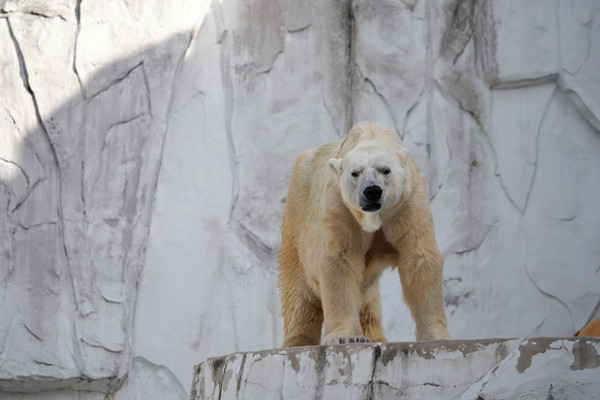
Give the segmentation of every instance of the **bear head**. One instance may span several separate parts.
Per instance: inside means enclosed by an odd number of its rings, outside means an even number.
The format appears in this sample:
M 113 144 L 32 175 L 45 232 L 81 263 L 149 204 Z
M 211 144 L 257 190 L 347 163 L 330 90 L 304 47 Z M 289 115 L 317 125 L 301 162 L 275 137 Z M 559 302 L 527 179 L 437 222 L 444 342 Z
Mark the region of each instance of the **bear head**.
M 407 177 L 406 163 L 408 156 L 408 152 L 404 147 L 392 148 L 378 140 L 366 140 L 360 142 L 342 158 L 332 158 L 328 160 L 328 165 L 335 171 L 342 198 L 347 206 L 351 209 L 364 230 L 370 232 L 377 230 L 381 225 L 380 214 L 395 207 L 400 202 L 403 192 L 404 181 Z

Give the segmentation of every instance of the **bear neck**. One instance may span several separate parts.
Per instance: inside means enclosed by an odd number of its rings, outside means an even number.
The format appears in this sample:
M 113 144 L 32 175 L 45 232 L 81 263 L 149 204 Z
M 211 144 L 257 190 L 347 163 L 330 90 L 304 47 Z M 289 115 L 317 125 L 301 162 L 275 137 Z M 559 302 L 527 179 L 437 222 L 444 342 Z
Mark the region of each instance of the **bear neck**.
M 382 221 L 379 212 L 369 212 L 367 213 L 363 213 L 363 217 L 362 221 L 359 221 L 363 230 L 367 232 L 374 232 L 381 228 Z
M 379 212 L 364 212 L 348 207 L 350 211 L 357 221 L 363 230 L 370 233 L 374 232 L 380 229 L 382 222 L 381 217 Z

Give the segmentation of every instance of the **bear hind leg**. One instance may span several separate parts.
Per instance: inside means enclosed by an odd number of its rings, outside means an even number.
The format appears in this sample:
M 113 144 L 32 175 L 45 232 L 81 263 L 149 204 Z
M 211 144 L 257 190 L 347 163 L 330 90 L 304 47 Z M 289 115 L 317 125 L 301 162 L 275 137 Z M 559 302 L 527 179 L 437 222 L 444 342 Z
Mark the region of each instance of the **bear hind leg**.
M 290 347 L 316 345 L 320 344 L 323 321 L 323 312 L 320 300 L 305 283 L 302 268 L 282 268 L 280 271 L 280 277 L 279 284 L 281 292 L 282 314 L 284 322 L 284 341 L 282 347 L 286 348 Z
M 317 345 L 320 343 L 323 320 L 323 312 L 318 299 L 308 299 L 304 296 L 300 295 L 296 300 L 291 308 L 285 308 L 283 312 L 284 324 L 284 339 L 283 348 L 291 347 Z

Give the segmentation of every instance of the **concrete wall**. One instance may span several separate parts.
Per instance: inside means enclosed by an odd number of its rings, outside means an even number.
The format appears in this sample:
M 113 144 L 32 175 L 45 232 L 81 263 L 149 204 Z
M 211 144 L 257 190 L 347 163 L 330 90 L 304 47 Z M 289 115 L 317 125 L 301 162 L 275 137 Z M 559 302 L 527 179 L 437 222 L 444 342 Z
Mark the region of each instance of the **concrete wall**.
M 84 398 L 146 399 L 187 398 L 194 365 L 210 356 L 278 347 L 283 333 L 276 287 L 280 221 L 292 165 L 303 149 L 341 138 L 354 122 L 368 120 L 385 123 L 397 131 L 427 177 L 438 240 L 445 258 L 445 298 L 450 332 L 457 338 L 569 336 L 599 314 L 600 282 L 600 21 L 598 1 L 349 1 L 187 0 L 28 1 L 0 0 L 0 388 L 3 397 L 25 399 Z M 384 274 L 382 289 L 386 334 L 391 341 L 414 340 L 414 326 L 404 302 L 396 273 Z

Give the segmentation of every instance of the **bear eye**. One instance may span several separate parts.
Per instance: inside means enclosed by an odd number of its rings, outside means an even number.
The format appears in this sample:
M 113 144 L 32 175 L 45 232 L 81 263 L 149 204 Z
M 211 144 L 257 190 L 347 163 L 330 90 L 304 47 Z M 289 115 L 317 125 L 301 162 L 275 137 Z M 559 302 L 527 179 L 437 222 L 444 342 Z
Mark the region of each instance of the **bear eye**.
M 385 175 L 391 174 L 389 173 L 391 172 L 389 168 L 385 168 L 381 170 L 381 174 L 382 173 Z
M 353 177 L 358 177 L 359 175 L 360 174 L 356 171 L 352 171 L 351 174 Z

